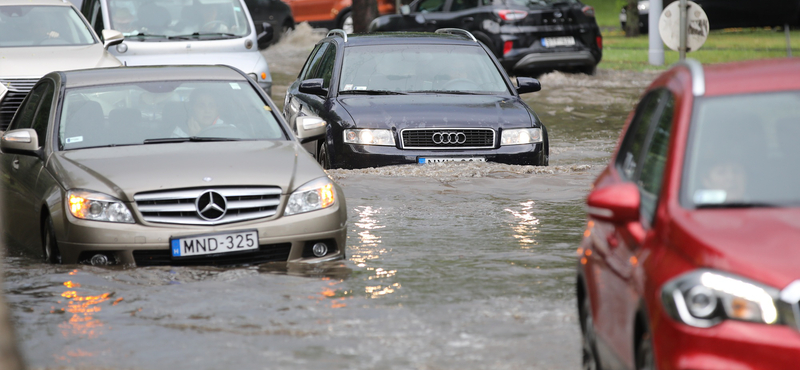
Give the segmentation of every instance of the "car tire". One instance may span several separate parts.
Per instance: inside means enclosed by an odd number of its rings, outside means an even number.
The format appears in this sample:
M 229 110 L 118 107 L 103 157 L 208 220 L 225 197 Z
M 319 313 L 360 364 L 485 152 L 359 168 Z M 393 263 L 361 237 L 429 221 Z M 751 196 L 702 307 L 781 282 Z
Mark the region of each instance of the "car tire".
M 656 368 L 652 340 L 651 336 L 649 332 L 644 332 L 641 336 L 637 345 L 636 356 L 636 370 L 655 370 Z
M 318 150 L 317 161 L 323 169 L 328 170 L 326 169 L 331 169 L 331 160 L 328 147 L 327 141 L 322 141 Z
M 57 243 L 54 226 L 52 219 L 49 214 L 43 222 L 42 233 L 42 250 L 44 262 L 48 263 L 57 264 L 61 264 L 61 255 Z
M 582 67 L 580 70 L 580 72 L 590 76 L 594 76 L 596 73 L 597 66 L 598 65 L 594 64 L 590 66 Z
M 594 333 L 593 320 L 591 312 L 591 305 L 588 296 L 583 298 L 580 311 L 581 327 L 583 332 L 582 339 L 582 365 L 581 369 L 586 370 L 597 370 L 601 369 L 597 356 L 596 347 L 596 338 Z
M 354 31 L 352 15 L 352 13 L 349 9 L 342 14 L 340 23 L 338 28 L 342 29 L 347 34 L 352 34 Z

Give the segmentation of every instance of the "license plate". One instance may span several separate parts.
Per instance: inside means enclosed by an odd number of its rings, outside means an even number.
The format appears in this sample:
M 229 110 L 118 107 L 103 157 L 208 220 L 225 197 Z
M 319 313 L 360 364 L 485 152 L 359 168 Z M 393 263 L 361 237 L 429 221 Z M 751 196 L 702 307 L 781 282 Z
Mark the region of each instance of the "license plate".
M 182 257 L 226 253 L 258 249 L 258 234 L 256 230 L 231 233 L 210 234 L 206 235 L 189 236 L 171 239 L 171 252 L 173 257 Z
M 541 45 L 547 48 L 565 46 L 571 46 L 575 45 L 575 39 L 571 36 L 566 37 L 550 37 L 541 39 Z
M 443 157 L 425 158 L 421 157 L 417 159 L 419 164 L 435 163 L 454 162 L 486 162 L 486 159 L 482 157 Z

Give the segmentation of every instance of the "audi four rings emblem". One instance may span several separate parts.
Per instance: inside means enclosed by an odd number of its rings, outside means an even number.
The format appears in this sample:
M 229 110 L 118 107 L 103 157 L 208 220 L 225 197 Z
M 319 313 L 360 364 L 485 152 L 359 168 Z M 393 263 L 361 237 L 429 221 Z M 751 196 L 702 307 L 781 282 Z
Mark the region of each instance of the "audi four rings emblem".
M 205 220 L 210 221 L 220 220 L 225 214 L 227 209 L 227 202 L 224 196 L 217 192 L 209 190 L 201 194 L 196 200 L 196 208 L 199 216 Z
M 435 132 L 432 136 L 432 141 L 436 144 L 440 145 L 447 144 L 464 144 L 467 140 L 465 133 L 461 132 Z

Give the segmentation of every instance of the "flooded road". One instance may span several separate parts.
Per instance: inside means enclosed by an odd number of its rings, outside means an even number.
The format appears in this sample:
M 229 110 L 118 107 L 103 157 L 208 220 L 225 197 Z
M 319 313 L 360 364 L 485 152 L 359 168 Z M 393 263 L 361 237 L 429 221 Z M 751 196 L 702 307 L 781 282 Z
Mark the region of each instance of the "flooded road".
M 282 264 L 224 269 L 198 267 L 113 269 L 88 266 L 49 266 L 13 253 L 5 259 L 5 290 L 25 360 L 31 368 L 140 369 L 579 369 L 580 335 L 574 299 L 574 255 L 585 226 L 584 197 L 614 148 L 624 119 L 653 75 L 600 70 L 594 77 L 553 73 L 541 77 L 543 91 L 524 96 L 547 126 L 551 140 L 550 167 L 513 166 L 485 163 L 400 166 L 361 170 L 333 170 L 329 173 L 345 190 L 349 217 L 346 261 L 322 267 L 304 268 Z M 302 30 L 266 51 L 275 80 L 285 85 L 275 87 L 275 101 L 282 100 L 286 81 L 295 76 L 319 35 Z

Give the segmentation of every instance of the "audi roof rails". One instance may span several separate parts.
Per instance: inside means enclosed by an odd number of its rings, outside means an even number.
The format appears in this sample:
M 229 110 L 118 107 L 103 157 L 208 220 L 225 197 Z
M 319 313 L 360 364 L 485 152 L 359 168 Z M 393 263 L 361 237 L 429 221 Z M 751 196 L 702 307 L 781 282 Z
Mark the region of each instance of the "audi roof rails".
M 435 33 L 440 33 L 458 35 L 464 36 L 470 39 L 475 42 L 479 42 L 478 41 L 469 31 L 463 29 L 455 28 L 443 28 L 435 30 Z
M 347 39 L 347 34 L 344 30 L 340 29 L 332 29 L 334 30 L 330 30 L 327 34 L 326 37 L 329 37 L 339 35 L 343 38 L 343 40 L 346 44 L 348 37 Z

